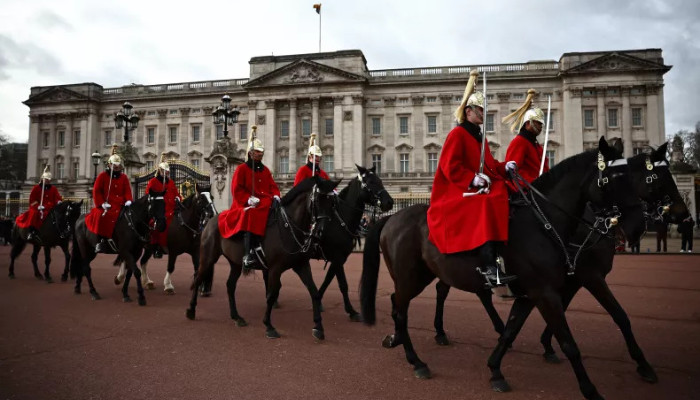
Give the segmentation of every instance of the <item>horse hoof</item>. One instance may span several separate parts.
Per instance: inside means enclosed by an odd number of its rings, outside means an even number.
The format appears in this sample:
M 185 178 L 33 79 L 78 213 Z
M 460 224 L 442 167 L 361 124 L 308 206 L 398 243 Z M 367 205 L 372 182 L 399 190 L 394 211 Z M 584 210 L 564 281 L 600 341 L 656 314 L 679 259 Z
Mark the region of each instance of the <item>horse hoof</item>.
M 271 339 L 276 339 L 280 338 L 280 336 L 278 332 L 273 328 L 274 329 L 268 329 L 266 332 L 266 338 Z
M 324 330 L 322 330 L 315 328 L 313 329 L 312 330 L 312 335 L 315 339 L 319 340 L 323 340 L 325 339 L 325 335 L 323 331 Z
M 211 291 L 202 291 L 200 294 L 201 297 L 211 297 L 212 293 Z
M 96 292 L 92 292 L 91 294 L 92 300 L 101 300 L 101 296 Z
M 491 387 L 493 391 L 502 393 L 511 391 L 511 389 L 509 385 L 505 379 L 498 379 L 496 380 L 491 380 Z
M 128 303 L 132 302 L 132 299 L 128 296 L 124 296 L 122 300 L 123 300 L 124 303 Z
M 247 321 L 242 318 L 238 317 L 240 318 L 233 318 L 238 328 L 239 327 L 244 327 L 248 326 L 248 325 Z
M 61 282 L 66 282 L 68 279 L 68 275 L 62 275 L 61 278 Z
M 196 314 L 195 310 L 191 309 L 187 309 L 186 312 L 186 317 L 190 320 L 194 320 L 195 318 L 195 314 Z
M 147 303 L 145 297 L 143 297 L 138 299 L 138 305 L 141 306 L 146 306 Z
M 422 366 L 424 367 L 419 367 L 414 370 L 414 375 L 416 378 L 423 379 L 430 379 L 432 376 L 430 371 L 428 367 L 426 366 Z
M 147 282 L 145 286 L 145 289 L 150 290 L 156 289 L 155 288 L 155 284 L 152 282 Z
M 544 353 L 543 356 L 546 362 L 552 364 L 560 364 L 561 362 L 560 358 L 555 354 L 557 353 Z
M 164 291 L 165 294 L 168 295 L 173 295 L 175 294 L 175 290 L 172 288 L 166 288 Z
M 362 317 L 359 313 L 356 312 L 354 313 L 349 314 L 349 319 L 350 317 L 351 322 L 363 322 L 363 318 Z
M 51 278 L 53 277 L 47 276 L 45 279 L 46 283 L 49 284 L 54 283 L 53 279 Z
M 35 278 L 39 280 L 44 280 L 44 276 L 40 274 L 35 274 Z
M 437 344 L 441 346 L 449 346 L 451 343 L 446 334 L 439 334 L 434 337 Z
M 118 286 L 119 285 L 122 283 L 122 279 L 121 281 L 118 276 L 115 276 L 114 280 L 114 284 Z
M 393 348 L 397 346 L 398 344 L 395 340 L 395 335 L 388 335 L 383 339 L 382 344 L 383 348 Z
M 655 372 L 651 366 L 647 365 L 648 366 L 639 366 L 637 367 L 637 371 L 638 373 L 645 382 L 652 383 L 658 383 L 658 377 Z

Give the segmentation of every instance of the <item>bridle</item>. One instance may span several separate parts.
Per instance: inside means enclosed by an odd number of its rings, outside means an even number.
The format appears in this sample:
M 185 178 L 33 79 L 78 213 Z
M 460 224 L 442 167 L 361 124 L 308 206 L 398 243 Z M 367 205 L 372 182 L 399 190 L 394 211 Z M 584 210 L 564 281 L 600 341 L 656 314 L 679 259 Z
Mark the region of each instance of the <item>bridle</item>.
M 142 221 L 137 221 L 148 228 L 145 236 L 140 233 L 134 220 L 131 206 L 126 207 L 122 207 L 123 213 L 129 227 L 142 242 L 147 243 L 150 241 L 150 232 L 156 229 L 157 223 L 156 219 L 154 218 L 152 209 L 154 201 L 160 201 L 164 202 L 164 195 L 156 196 L 151 196 L 149 193 L 147 200 L 148 203 L 147 208 L 147 220 L 154 219 L 153 225 Z
M 275 211 L 282 224 L 277 224 L 280 231 L 288 230 L 293 240 L 298 248 L 292 251 L 286 250 L 283 241 L 280 246 L 290 255 L 309 252 L 313 245 L 317 243 L 320 239 L 319 228 L 318 224 L 319 220 L 331 218 L 328 215 L 318 216 L 318 196 L 336 197 L 336 194 L 322 193 L 319 192 L 317 185 L 314 185 L 306 202 L 306 209 L 311 215 L 311 229 L 308 231 L 297 226 L 290 218 L 283 206 L 276 207 Z
M 61 231 L 59 220 L 57 216 L 58 212 L 55 208 L 51 211 L 55 211 L 50 213 L 52 217 L 52 223 L 58 233 L 60 239 L 65 239 L 69 237 L 72 231 L 73 227 L 70 216 L 74 205 L 77 205 L 68 199 L 67 202 L 66 209 L 63 214 L 66 219 L 65 224 L 65 229 Z
M 664 216 L 670 211 L 670 207 L 673 203 L 669 195 L 665 194 L 663 197 L 655 200 L 647 201 L 642 199 L 643 210 L 645 217 L 656 221 L 663 220 Z M 659 161 L 652 163 L 649 157 L 646 157 L 645 162 L 645 168 L 646 172 L 645 181 L 650 197 L 662 192 L 661 184 L 659 181 L 659 176 L 654 172 L 655 168 L 668 168 L 669 166 L 668 161 Z M 651 212 L 648 210 L 652 208 Z
M 198 224 L 198 228 L 196 229 L 191 227 L 185 220 L 180 209 L 176 210 L 176 215 L 177 213 L 179 223 L 192 234 L 193 239 L 200 235 L 209 219 L 217 214 L 214 204 L 211 200 L 208 192 L 200 192 L 197 196 L 196 204 L 193 205 L 193 213 L 199 213 Z M 204 206 L 200 210 L 198 206 L 200 196 L 205 198 L 208 203 Z M 212 214 L 210 217 L 206 212 L 208 208 L 211 208 Z

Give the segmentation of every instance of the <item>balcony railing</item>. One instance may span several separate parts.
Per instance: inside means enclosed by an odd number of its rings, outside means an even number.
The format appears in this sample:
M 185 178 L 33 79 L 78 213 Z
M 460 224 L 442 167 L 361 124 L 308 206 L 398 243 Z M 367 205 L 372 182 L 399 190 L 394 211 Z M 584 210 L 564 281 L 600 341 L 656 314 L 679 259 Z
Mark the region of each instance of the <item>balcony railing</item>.
M 216 91 L 223 87 L 224 88 L 232 87 L 233 88 L 239 88 L 250 80 L 246 78 L 237 79 L 191 82 L 175 83 L 171 84 L 149 85 L 137 85 L 125 86 L 114 88 L 107 88 L 103 89 L 103 96 L 107 97 L 114 96 L 162 93 L 168 93 L 194 91 Z
M 512 64 L 479 65 L 469 66 L 454 66 L 438 67 L 418 68 L 398 69 L 376 70 L 369 72 L 371 77 L 376 78 L 380 78 L 426 76 L 433 76 L 457 74 L 468 74 L 472 69 L 476 69 L 480 72 L 511 72 L 528 71 L 559 70 L 559 63 L 554 61 L 548 61 L 544 62 L 536 62 Z

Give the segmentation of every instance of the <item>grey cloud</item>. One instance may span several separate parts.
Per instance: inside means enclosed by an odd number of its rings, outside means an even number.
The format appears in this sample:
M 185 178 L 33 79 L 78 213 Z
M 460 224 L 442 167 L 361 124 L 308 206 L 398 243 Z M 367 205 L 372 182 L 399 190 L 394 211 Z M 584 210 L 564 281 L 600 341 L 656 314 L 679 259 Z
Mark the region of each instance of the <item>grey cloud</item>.
M 36 15 L 34 19 L 41 29 L 49 29 L 56 28 L 63 29 L 69 31 L 73 31 L 73 26 L 67 21 L 62 17 L 50 10 L 42 10 Z
M 6 35 L 0 33 L 0 80 L 4 80 L 10 77 L 8 70 L 13 69 L 27 69 L 34 70 L 43 75 L 54 75 L 61 74 L 62 70 L 62 66 L 60 61 L 48 51 L 31 43 L 20 43 Z

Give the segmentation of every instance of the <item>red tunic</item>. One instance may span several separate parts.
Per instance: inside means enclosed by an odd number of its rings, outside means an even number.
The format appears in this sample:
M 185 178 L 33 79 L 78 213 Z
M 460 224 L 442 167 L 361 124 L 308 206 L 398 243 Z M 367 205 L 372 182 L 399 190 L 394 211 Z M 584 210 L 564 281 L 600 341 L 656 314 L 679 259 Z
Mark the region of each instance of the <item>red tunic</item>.
M 444 254 L 473 250 L 488 241 L 506 241 L 508 236 L 508 193 L 505 182 L 505 163 L 498 162 L 492 157 L 487 140 L 485 147 L 484 173 L 491 178 L 490 194 L 486 194 L 463 197 L 464 192 L 474 192 L 470 185 L 479 169 L 481 145 L 468 129 L 479 137 L 479 127 L 466 121 L 452 130 L 447 137 L 439 161 L 433 184 L 427 219 L 429 230 L 429 240 Z
M 16 218 L 16 225 L 20 228 L 28 228 L 31 226 L 39 230 L 50 211 L 62 198 L 55 186 L 48 184 L 45 187 L 43 195 L 43 202 L 41 201 L 42 193 L 42 185 L 40 184 L 34 186 L 30 194 L 29 201 L 29 209 L 25 212 Z M 40 204 L 45 208 L 43 211 L 43 218 L 41 213 L 38 208 Z
M 220 232 L 223 237 L 228 238 L 241 231 L 246 231 L 260 236 L 264 235 L 269 211 L 273 200 L 273 196 L 280 196 L 280 192 L 268 168 L 263 165 L 261 170 L 255 169 L 255 197 L 259 198 L 260 202 L 257 207 L 249 208 L 247 201 L 251 195 L 252 169 L 246 162 L 238 166 L 234 172 L 231 184 L 231 189 L 233 200 L 231 207 L 219 214 L 218 221 Z
M 118 177 L 112 178 L 111 183 L 111 189 L 109 188 L 110 178 L 109 172 L 105 171 L 98 175 L 93 190 L 93 198 L 95 206 L 86 217 L 86 225 L 89 230 L 96 234 L 107 238 L 111 237 L 122 207 L 126 201 L 133 201 L 132 193 L 130 183 L 126 175 L 122 172 Z M 106 202 L 112 206 L 109 210 L 103 217 L 103 211 L 102 204 Z
M 543 153 L 543 147 L 537 143 L 532 134 L 528 132 L 523 133 L 521 129 L 521 133 L 516 136 L 511 142 L 507 150 L 506 157 L 506 161 L 515 161 L 518 167 L 518 171 L 521 176 L 530 183 L 538 177 Z M 545 161 L 543 173 L 549 171 L 548 160 Z
M 295 186 L 304 180 L 313 176 L 312 174 L 313 172 L 310 163 L 307 164 L 300 167 L 297 172 L 293 186 Z M 330 179 L 326 172 L 324 171 L 317 165 L 315 172 L 318 177 L 328 180 Z
M 161 192 L 165 191 L 164 197 L 165 207 L 166 227 L 165 231 L 162 232 L 155 230 L 151 232 L 151 244 L 159 244 L 164 247 L 167 245 L 167 231 L 173 218 L 175 211 L 175 199 L 178 198 L 182 200 L 176 185 L 172 179 L 167 178 L 167 182 L 164 184 L 162 180 L 155 176 L 148 181 L 145 193 L 148 194 L 152 191 L 155 192 Z

